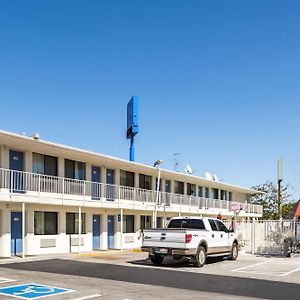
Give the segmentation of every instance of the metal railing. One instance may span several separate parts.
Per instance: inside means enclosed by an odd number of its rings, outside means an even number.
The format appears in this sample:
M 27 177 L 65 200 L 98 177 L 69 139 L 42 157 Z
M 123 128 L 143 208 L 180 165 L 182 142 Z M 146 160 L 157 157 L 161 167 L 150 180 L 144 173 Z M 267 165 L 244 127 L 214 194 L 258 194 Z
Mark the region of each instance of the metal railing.
M 43 193 L 59 194 L 59 196 L 70 195 L 83 196 L 87 199 L 96 200 L 104 199 L 107 201 L 121 200 L 136 201 L 143 203 L 148 203 L 155 204 L 157 195 L 156 191 L 132 187 L 99 183 L 89 181 L 38 174 L 5 169 L 0 168 L 0 189 L 5 189 L 11 193 L 20 193 L 37 192 L 39 196 Z M 230 201 L 179 194 L 163 192 L 159 192 L 158 199 L 158 205 L 163 205 L 169 207 L 173 205 L 188 206 L 201 209 L 230 209 Z M 241 210 L 247 213 L 262 214 L 262 206 L 248 203 L 239 203 Z

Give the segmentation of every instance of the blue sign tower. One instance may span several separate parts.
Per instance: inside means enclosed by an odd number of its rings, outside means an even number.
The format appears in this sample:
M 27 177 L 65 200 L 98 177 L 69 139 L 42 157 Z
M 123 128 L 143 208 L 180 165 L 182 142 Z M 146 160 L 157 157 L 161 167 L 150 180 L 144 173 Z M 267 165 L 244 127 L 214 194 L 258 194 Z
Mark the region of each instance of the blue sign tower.
M 127 105 L 127 139 L 130 139 L 130 150 L 129 157 L 130 161 L 134 161 L 135 159 L 134 138 L 134 137 L 138 132 L 139 131 L 138 124 L 138 97 L 133 95 Z

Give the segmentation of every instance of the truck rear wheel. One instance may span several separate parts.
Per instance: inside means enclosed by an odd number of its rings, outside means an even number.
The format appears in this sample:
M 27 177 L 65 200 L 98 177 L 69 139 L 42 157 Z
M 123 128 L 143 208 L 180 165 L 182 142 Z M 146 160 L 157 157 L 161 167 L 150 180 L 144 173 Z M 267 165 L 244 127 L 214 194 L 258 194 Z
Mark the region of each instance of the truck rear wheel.
M 150 257 L 151 262 L 155 265 L 161 265 L 164 259 L 164 256 L 158 254 L 154 254 L 156 255 Z
M 204 247 L 203 246 L 199 246 L 197 250 L 196 257 L 196 263 L 198 267 L 203 267 L 205 265 L 206 259 L 206 252 Z

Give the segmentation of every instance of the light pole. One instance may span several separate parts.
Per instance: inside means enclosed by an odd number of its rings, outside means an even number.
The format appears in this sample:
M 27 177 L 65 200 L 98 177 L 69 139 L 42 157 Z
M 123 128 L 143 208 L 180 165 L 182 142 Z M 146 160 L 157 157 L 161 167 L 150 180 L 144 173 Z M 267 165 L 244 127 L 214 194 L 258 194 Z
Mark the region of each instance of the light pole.
M 154 218 L 153 223 L 155 229 L 157 226 L 157 207 L 159 203 L 159 198 L 160 182 L 160 177 L 161 171 L 159 167 L 158 166 L 164 161 L 162 160 L 156 160 L 153 166 L 157 168 L 158 172 L 158 177 L 156 193 L 155 210 Z

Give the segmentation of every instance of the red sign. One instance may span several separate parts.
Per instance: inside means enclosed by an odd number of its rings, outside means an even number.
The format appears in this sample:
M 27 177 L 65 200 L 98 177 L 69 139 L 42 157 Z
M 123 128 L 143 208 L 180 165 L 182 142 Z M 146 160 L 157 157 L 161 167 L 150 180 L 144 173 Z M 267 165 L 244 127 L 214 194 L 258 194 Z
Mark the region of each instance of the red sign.
M 230 205 L 230 206 L 229 210 L 232 211 L 238 211 L 240 208 L 239 203 L 235 202 L 231 202 Z

